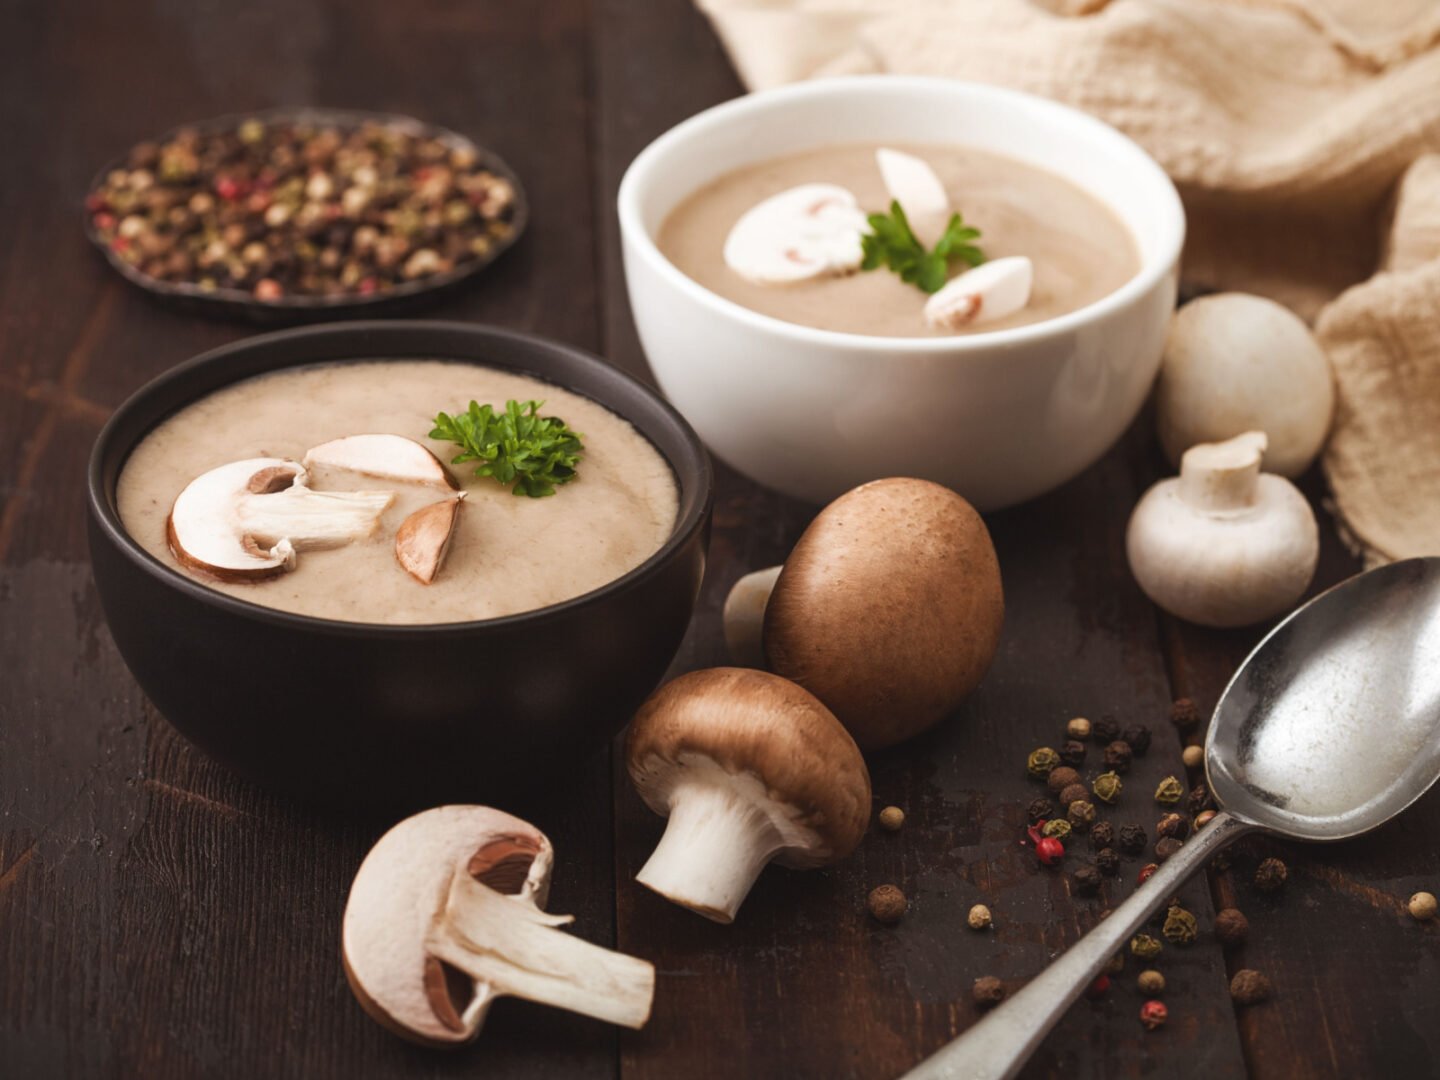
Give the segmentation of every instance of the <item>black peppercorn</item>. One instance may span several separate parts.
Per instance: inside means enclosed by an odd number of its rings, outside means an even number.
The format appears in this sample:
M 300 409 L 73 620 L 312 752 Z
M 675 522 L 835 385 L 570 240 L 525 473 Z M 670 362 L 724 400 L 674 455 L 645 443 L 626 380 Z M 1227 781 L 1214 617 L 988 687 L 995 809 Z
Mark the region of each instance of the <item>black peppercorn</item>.
M 1124 729 L 1121 736 L 1121 741 L 1128 743 L 1135 756 L 1145 756 L 1151 744 L 1152 738 L 1150 730 L 1145 725 L 1134 725 Z
M 1118 874 L 1120 863 L 1120 858 L 1118 854 L 1113 848 L 1106 847 L 1097 852 L 1095 859 L 1096 866 L 1104 875 L 1111 876 Z
M 1037 798 L 1032 800 L 1027 809 L 1027 816 L 1032 821 L 1046 820 L 1053 815 L 1054 808 L 1050 800 L 1043 798 Z
M 1083 764 L 1086 754 L 1086 747 L 1083 742 L 1071 739 L 1065 742 L 1059 752 L 1061 761 L 1067 765 L 1078 768 Z
M 1157 824 L 1156 833 L 1157 837 L 1171 837 L 1183 840 L 1189 834 L 1190 822 L 1186 817 L 1177 813 L 1170 813 L 1163 816 Z
M 1288 869 L 1282 861 L 1272 857 L 1264 860 L 1260 863 L 1255 873 L 1254 882 L 1255 887 L 1263 892 L 1275 892 L 1283 887 L 1288 876 Z
M 1223 944 L 1230 945 L 1240 944 L 1244 941 L 1248 933 L 1248 921 L 1241 911 L 1234 908 L 1225 908 L 1216 914 L 1214 925 L 1216 936 Z
M 1123 774 L 1129 770 L 1132 759 L 1132 748 L 1128 743 L 1121 740 L 1116 740 L 1107 745 L 1103 754 L 1104 763 L 1108 769 Z
M 1186 730 L 1197 725 L 1201 718 L 1199 708 L 1193 700 L 1187 697 L 1176 700 L 1172 705 L 1170 715 L 1171 722 L 1179 729 Z
M 1133 855 L 1141 853 L 1146 846 L 1148 838 L 1144 828 L 1137 824 L 1123 824 L 1118 831 L 1117 840 L 1120 850 L 1125 853 Z
M 1183 845 L 1181 841 L 1172 837 L 1158 839 L 1155 845 L 1155 856 L 1157 862 L 1163 862 L 1180 850 Z
M 1120 726 L 1112 719 L 1106 718 L 1092 722 L 1092 736 L 1095 741 L 1102 745 L 1118 740 L 1121 736 Z
M 1073 875 L 1074 890 L 1078 895 L 1087 896 L 1092 896 L 1098 893 L 1101 883 L 1101 874 L 1094 866 L 1085 866 L 1076 870 Z
M 1187 809 L 1192 817 L 1197 814 L 1211 807 L 1211 796 L 1207 785 L 1202 782 L 1192 789 L 1187 796 Z
M 1115 830 L 1113 824 L 1107 821 L 1098 821 L 1091 827 L 1091 842 L 1096 849 L 1113 847 L 1115 842 Z

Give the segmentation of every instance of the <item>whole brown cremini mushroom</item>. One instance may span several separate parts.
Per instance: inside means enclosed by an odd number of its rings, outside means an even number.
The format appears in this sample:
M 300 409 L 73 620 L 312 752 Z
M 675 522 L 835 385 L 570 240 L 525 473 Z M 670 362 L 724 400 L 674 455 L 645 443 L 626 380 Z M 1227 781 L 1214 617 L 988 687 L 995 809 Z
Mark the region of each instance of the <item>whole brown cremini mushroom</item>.
M 869 819 L 871 794 L 869 773 L 854 741 L 824 704 L 802 688 L 775 675 L 753 669 L 715 668 L 685 674 L 657 690 L 639 709 L 627 734 L 626 761 L 634 785 L 650 809 L 669 818 L 663 837 L 636 880 L 666 898 L 718 922 L 730 923 L 764 866 L 772 860 L 796 868 L 819 867 L 845 858 L 859 843 Z
M 884 748 L 929 729 L 950 713 L 977 687 L 998 648 L 1004 605 L 998 560 L 982 518 L 962 497 L 940 485 L 919 479 L 893 478 L 869 482 L 845 494 L 821 511 L 798 541 L 773 586 L 763 616 L 763 653 L 771 670 L 800 684 L 827 704 L 865 751 Z M 740 581 L 736 588 L 753 591 L 763 570 Z M 733 622 L 727 633 L 733 649 L 741 636 Z
M 512 995 L 634 1028 L 643 1026 L 649 1015 L 655 982 L 652 964 L 596 946 L 557 929 L 572 919 L 543 912 L 554 856 L 548 839 L 530 824 L 497 810 L 479 806 L 441 806 L 410 817 L 390 829 L 368 853 L 353 881 L 341 928 L 344 969 L 358 1001 L 373 1018 L 400 1036 L 428 1046 L 456 1046 L 475 1039 L 495 998 Z

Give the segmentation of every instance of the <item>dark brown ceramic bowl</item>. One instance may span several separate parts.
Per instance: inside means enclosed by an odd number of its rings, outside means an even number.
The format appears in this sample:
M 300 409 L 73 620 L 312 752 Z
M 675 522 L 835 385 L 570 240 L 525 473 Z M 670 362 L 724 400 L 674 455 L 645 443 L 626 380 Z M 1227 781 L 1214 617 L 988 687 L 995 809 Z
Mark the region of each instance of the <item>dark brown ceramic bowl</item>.
M 445 273 L 403 283 L 383 293 L 336 297 L 288 296 L 272 301 L 260 301 L 247 291 L 229 288 L 205 289 L 193 284 L 170 282 L 154 278 L 115 254 L 96 232 L 89 213 L 84 216 L 85 235 L 121 276 L 168 306 L 214 317 L 241 320 L 272 326 L 346 317 L 364 317 L 412 310 L 455 291 L 498 258 L 516 242 L 528 223 L 528 205 L 523 187 L 513 170 L 497 155 L 457 133 L 404 115 L 313 107 L 287 107 L 219 117 L 183 126 L 206 134 L 236 129 L 245 119 L 258 119 L 267 123 L 307 123 L 332 126 L 349 131 L 369 122 L 438 140 L 453 147 L 471 150 L 487 170 L 509 181 L 515 192 L 510 235 L 494 245 L 484 258 L 465 263 Z M 124 156 L 109 163 L 99 171 L 87 191 L 95 191 L 112 170 L 125 166 Z M 177 127 L 157 137 L 157 141 L 165 142 L 181 129 Z
M 91 455 L 88 492 L 90 548 L 95 580 L 114 640 L 142 689 L 176 728 L 217 759 L 257 781 L 330 804 L 432 805 L 447 801 L 490 801 L 518 790 L 541 791 L 608 740 L 661 678 L 685 634 L 702 578 L 710 515 L 712 475 L 708 457 L 688 423 L 653 391 L 586 352 L 523 334 L 457 323 L 388 321 L 345 323 L 266 334 L 213 350 L 164 374 L 130 397 L 102 430 Z M 664 546 L 635 570 L 593 592 L 554 606 L 498 619 L 431 625 L 380 625 L 327 620 L 276 611 L 214 591 L 147 553 L 127 532 L 116 511 L 116 481 L 131 450 L 164 417 L 228 384 L 266 372 L 319 362 L 379 358 L 432 358 L 471 361 L 544 379 L 590 398 L 628 420 L 660 450 L 675 471 L 680 500 L 676 526 Z

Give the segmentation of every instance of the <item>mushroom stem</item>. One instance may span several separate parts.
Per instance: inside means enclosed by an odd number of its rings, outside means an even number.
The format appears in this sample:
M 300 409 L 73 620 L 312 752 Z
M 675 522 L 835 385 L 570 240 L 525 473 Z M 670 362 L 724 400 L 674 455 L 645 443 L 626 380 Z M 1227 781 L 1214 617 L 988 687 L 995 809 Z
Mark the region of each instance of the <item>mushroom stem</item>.
M 764 669 L 766 664 L 763 646 L 763 626 L 765 611 L 772 591 L 783 567 L 778 565 L 747 574 L 738 580 L 728 594 L 723 611 L 723 625 L 726 644 L 731 660 L 739 666 Z
M 1197 445 L 1186 451 L 1182 457 L 1179 484 L 1181 500 L 1200 511 L 1210 513 L 1224 513 L 1244 510 L 1253 506 L 1257 499 L 1261 464 L 1267 445 L 1267 436 L 1261 432 L 1248 432 L 1223 442 Z
M 522 899 L 497 892 L 461 870 L 452 876 L 444 918 L 432 929 L 426 945 L 429 953 L 491 988 L 494 995 L 511 995 L 637 1029 L 649 1018 L 654 982 L 654 968 L 643 960 L 608 950 L 555 929 L 572 918 L 547 914 Z M 475 1000 L 483 1005 L 485 994 Z
M 764 866 L 785 846 L 784 839 L 766 810 L 717 769 L 721 776 L 701 776 L 682 780 L 672 792 L 667 826 L 661 840 L 635 880 L 668 899 L 720 923 L 730 924 Z

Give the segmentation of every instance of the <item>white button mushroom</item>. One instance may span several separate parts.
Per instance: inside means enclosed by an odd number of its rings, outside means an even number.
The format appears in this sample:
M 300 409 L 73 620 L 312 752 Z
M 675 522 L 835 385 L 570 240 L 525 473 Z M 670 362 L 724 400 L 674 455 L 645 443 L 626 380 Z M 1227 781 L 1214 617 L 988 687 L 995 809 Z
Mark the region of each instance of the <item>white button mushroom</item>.
M 1305 472 L 1324 444 L 1334 411 L 1334 387 L 1330 363 L 1304 322 L 1283 306 L 1258 296 L 1232 293 L 1203 297 L 1183 306 L 1172 319 L 1156 389 L 1157 425 L 1160 440 L 1172 464 L 1178 463 L 1183 453 L 1195 444 L 1222 441 L 1249 431 L 1263 431 L 1270 441 L 1264 459 L 1264 470 L 1293 478 Z
M 1126 541 L 1130 567 L 1141 588 L 1158 606 L 1187 621 L 1214 627 L 1240 627 L 1280 614 L 1292 606 L 1309 586 L 1318 558 L 1318 527 L 1308 502 L 1286 478 L 1260 472 L 1267 439 L 1262 432 L 1250 432 L 1224 442 L 1194 446 L 1183 455 L 1179 477 L 1158 482 L 1141 498 L 1130 519 Z
M 998 320 L 1021 310 L 1028 304 L 1033 282 L 1033 267 L 1030 259 L 1022 256 L 1011 256 L 992 260 L 959 275 L 930 297 L 923 308 L 926 321 L 932 327 L 955 330 L 969 325 Z
M 310 470 L 320 466 L 367 476 L 407 482 L 430 484 L 455 489 L 457 485 L 444 466 L 429 449 L 412 439 L 400 435 L 371 433 L 347 436 L 312 447 L 304 456 L 303 463 Z
M 928 248 L 933 247 L 943 235 L 953 211 L 942 181 L 927 162 L 917 156 L 882 147 L 876 151 L 876 162 L 887 190 L 893 200 L 899 203 L 914 234 Z
M 764 285 L 786 285 L 810 279 L 851 272 L 859 267 L 863 258 L 862 237 L 868 230 L 866 215 L 859 209 L 852 193 L 838 185 L 814 183 L 791 188 L 766 199 L 742 215 L 728 234 L 723 251 L 725 262 L 735 272 L 753 283 Z
M 919 479 L 893 478 L 866 483 L 829 504 L 806 529 L 776 578 L 770 569 L 741 578 L 726 606 L 726 638 L 736 659 L 746 663 L 762 652 L 770 669 L 808 689 L 832 710 L 863 750 L 882 749 L 932 727 L 953 711 L 977 686 L 997 651 L 1005 606 L 997 557 L 983 521 L 965 499 L 941 485 Z M 756 643 L 754 607 L 764 604 L 762 641 Z M 762 595 L 773 581 L 768 603 Z
M 636 880 L 666 898 L 720 923 L 730 923 L 760 873 L 770 861 L 797 868 L 817 867 L 844 859 L 858 844 L 869 820 L 871 792 L 868 772 L 857 746 L 829 710 L 803 689 L 774 675 L 750 669 L 719 668 L 687 673 L 664 686 L 645 702 L 633 720 L 627 737 L 626 762 L 637 791 L 652 810 L 669 818 L 663 837 Z
M 649 1019 L 655 972 L 648 962 L 593 945 L 556 929 L 572 918 L 544 913 L 554 853 L 547 838 L 528 823 L 497 810 L 478 806 L 443 806 L 407 818 L 385 834 L 365 858 L 352 885 L 341 928 L 345 971 L 357 999 L 371 1016 L 396 1034 L 428 1046 L 456 1046 L 476 1038 L 496 997 L 515 996 L 637 1029 Z

